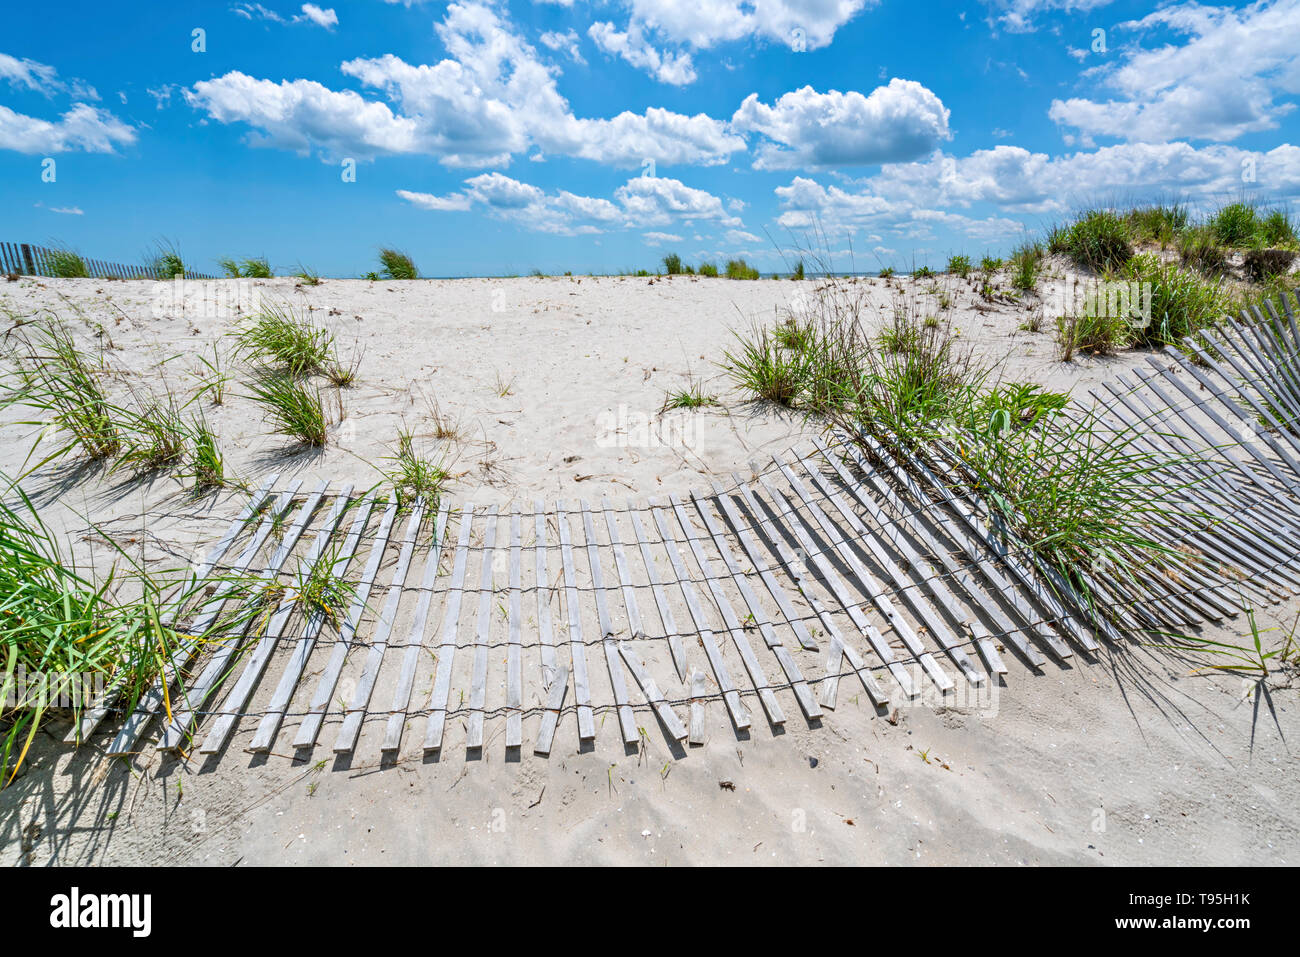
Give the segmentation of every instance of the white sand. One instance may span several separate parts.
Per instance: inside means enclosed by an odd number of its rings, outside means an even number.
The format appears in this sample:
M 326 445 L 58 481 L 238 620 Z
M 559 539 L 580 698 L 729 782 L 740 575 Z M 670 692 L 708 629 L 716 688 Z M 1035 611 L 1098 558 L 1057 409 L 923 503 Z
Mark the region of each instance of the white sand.
M 505 762 L 498 730 L 480 760 L 468 761 L 457 726 L 439 762 L 424 761 L 412 734 L 394 766 L 379 769 L 364 748 L 356 766 L 295 764 L 287 753 L 257 759 L 241 751 L 252 731 L 243 726 L 220 762 L 180 764 L 149 752 L 135 765 L 141 776 L 100 757 L 104 736 L 74 755 L 43 739 L 26 774 L 0 796 L 0 862 L 277 862 L 1016 863 L 1295 863 L 1300 857 L 1300 804 L 1294 764 L 1265 705 L 1244 699 L 1239 679 L 1192 673 L 1194 663 L 1130 647 L 1092 663 L 1033 676 L 1015 662 L 993 706 L 904 708 L 896 725 L 878 716 L 846 681 L 838 710 L 810 729 L 789 696 L 784 734 L 761 723 L 739 740 L 720 708 L 711 709 L 708 745 L 678 757 L 654 734 L 645 753 L 624 755 L 613 720 L 601 727 L 595 747 L 580 753 L 571 720 L 562 723 L 552 757 Z M 736 329 L 771 317 L 812 283 L 677 278 L 652 282 L 633 278 L 484 279 L 396 283 L 329 280 L 313 289 L 274 279 L 260 292 L 304 307 L 336 333 L 342 355 L 360 355 L 360 382 L 342 393 L 345 414 L 322 453 L 293 452 L 268 431 L 253 403 L 235 394 L 220 408 L 204 405 L 234 472 L 254 482 L 272 467 L 298 477 L 372 484 L 403 426 L 452 462 L 455 499 L 480 503 L 610 497 L 618 500 L 692 490 L 796 444 L 815 431 L 800 420 L 746 404 L 716 366 Z M 0 307 L 18 318 L 51 308 L 89 335 L 102 328 L 109 362 L 127 387 L 193 389 L 194 356 L 232 328 L 238 317 L 202 315 L 191 283 L 188 309 L 156 308 L 154 283 L 26 280 L 0 285 Z M 173 479 L 142 481 L 59 468 L 45 468 L 27 482 L 51 523 L 101 562 L 106 550 L 81 537 L 93 522 L 118 538 L 135 538 L 150 561 L 167 561 L 216 535 L 238 500 L 233 493 L 191 503 Z M 1006 362 L 1006 375 L 1077 393 L 1141 361 L 1138 356 L 1059 363 L 1050 334 L 1020 329 L 1034 310 L 1007 304 L 982 312 L 970 284 L 943 279 L 954 300 L 953 323 L 980 354 Z M 719 409 L 658 415 L 665 393 L 696 381 L 723 401 Z M 0 469 L 19 471 L 32 440 L 11 409 L 0 427 Z M 1271 702 L 1288 740 L 1300 739 L 1294 688 L 1275 688 Z M 1297 604 L 1262 610 L 1262 627 L 1291 627 Z M 878 282 L 863 284 L 887 316 L 893 293 Z M 434 404 L 461 437 L 436 441 Z M 1244 618 L 1210 634 L 1244 636 Z

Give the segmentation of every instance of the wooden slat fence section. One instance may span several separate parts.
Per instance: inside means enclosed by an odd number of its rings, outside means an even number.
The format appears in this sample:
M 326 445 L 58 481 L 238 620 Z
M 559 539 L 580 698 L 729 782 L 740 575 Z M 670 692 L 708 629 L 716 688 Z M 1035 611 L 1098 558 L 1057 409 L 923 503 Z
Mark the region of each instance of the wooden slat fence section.
M 488 747 L 487 722 L 501 721 L 508 751 L 530 745 L 539 756 L 597 739 L 643 748 L 651 713 L 671 746 L 702 746 L 711 736 L 710 720 L 725 716 L 739 734 L 750 727 L 753 699 L 774 728 L 801 717 L 812 726 L 835 706 L 841 679 L 857 677 L 876 708 L 889 708 L 892 696 L 877 679 L 887 672 L 904 698 L 984 692 L 1008 674 L 1006 648 L 1034 672 L 1110 642 L 1234 616 L 1244 600 L 1273 600 L 1300 589 L 1300 334 L 1290 298 L 1185 341 L 1092 394 L 1097 423 L 1167 461 L 1182 483 L 1169 495 L 1173 511 L 1161 533 L 1175 551 L 1166 568 L 1139 569 L 1130 579 L 1092 569 L 1081 576 L 1096 605 L 1042 562 L 963 480 L 963 462 L 940 442 L 915 450 L 863 436 L 814 442 L 809 454 L 777 455 L 751 475 L 664 500 L 588 502 L 453 508 L 443 500 L 424 543 L 425 503 L 415 503 L 399 540 L 396 502 L 353 502 L 345 486 L 326 510 L 327 483 L 299 500 L 299 481 L 280 491 L 270 478 L 191 574 L 196 583 L 221 574 L 252 575 L 274 597 L 259 628 L 201 648 L 184 644 L 114 737 L 109 754 L 132 754 L 154 715 L 168 718 L 159 747 L 180 748 L 235 664 L 241 671 L 218 711 L 201 753 L 223 752 L 245 716 L 258 719 L 249 750 L 268 752 L 283 723 L 298 721 L 293 746 L 312 750 L 326 721 L 338 724 L 335 752 L 397 754 L 409 722 L 427 716 L 423 750 L 441 753 L 448 720 L 462 718 L 468 752 Z M 367 556 L 340 622 L 314 611 L 293 627 L 296 598 L 277 589 L 282 569 L 307 570 L 327 556 L 341 575 L 361 555 Z M 115 710 L 109 694 L 88 711 L 69 740 L 83 740 Z M 473 631 L 459 625 L 471 560 L 480 561 Z M 358 683 L 346 702 L 335 697 L 352 648 L 365 649 Z M 225 611 L 223 595 L 193 611 L 190 631 L 207 631 Z M 448 523 L 460 523 L 446 587 L 436 589 Z M 0 243 L 0 269 L 28 255 L 38 267 L 46 251 Z M 380 614 L 366 615 L 379 575 L 397 550 Z M 388 702 L 382 734 L 361 738 L 372 701 Z M 296 689 L 306 674 L 319 674 L 309 701 L 295 706 Z M 425 563 L 419 585 L 411 584 L 418 544 Z M 419 674 L 428 674 L 429 699 L 413 693 Z M 588 670 L 589 648 L 605 658 L 606 669 Z M 959 684 L 939 662 L 945 656 L 960 673 Z M 383 508 L 367 552 L 366 528 Z M 237 558 L 221 564 L 243 536 Z M 405 641 L 392 641 L 400 617 Z M 440 637 L 427 633 L 440 614 Z M 569 713 L 578 725 L 562 736 Z
M 8 275 L 23 275 L 51 277 L 53 272 L 51 261 L 56 251 L 49 248 L 33 244 L 0 242 L 0 273 Z M 165 277 L 159 277 L 143 266 L 115 263 L 81 257 L 86 268 L 87 278 L 125 280 L 158 280 Z M 186 280 L 216 280 L 214 275 L 187 269 L 185 276 Z

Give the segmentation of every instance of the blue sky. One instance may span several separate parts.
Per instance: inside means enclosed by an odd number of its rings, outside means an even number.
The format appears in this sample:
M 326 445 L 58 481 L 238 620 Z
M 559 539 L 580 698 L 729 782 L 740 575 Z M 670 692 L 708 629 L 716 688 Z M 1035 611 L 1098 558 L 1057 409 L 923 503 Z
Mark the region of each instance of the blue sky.
M 500 0 L 266 3 L 61 4 L 57 23 L 38 5 L 9 5 L 0 48 L 0 240 L 67 244 L 94 258 L 135 263 L 159 239 L 173 240 L 196 268 L 215 272 L 217 257 L 265 255 L 283 272 L 303 264 L 329 276 L 364 274 L 383 243 L 406 248 L 428 276 L 652 268 L 668 250 L 692 262 L 743 255 L 766 269 L 783 268 L 778 247 L 814 246 L 830 252 L 836 269 L 942 264 L 950 253 L 1002 251 L 1082 204 L 1169 196 L 1209 208 L 1244 195 L 1293 209 L 1300 196 L 1300 0 L 1277 0 L 1234 6 L 1047 0 L 941 3 L 892 0 Z

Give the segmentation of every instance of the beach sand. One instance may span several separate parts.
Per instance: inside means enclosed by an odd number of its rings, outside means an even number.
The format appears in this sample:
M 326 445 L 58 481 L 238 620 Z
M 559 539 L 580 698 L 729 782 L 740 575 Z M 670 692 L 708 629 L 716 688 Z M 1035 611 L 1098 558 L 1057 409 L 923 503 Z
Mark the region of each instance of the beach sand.
M 736 733 L 719 705 L 708 708 L 708 744 L 676 752 L 642 710 L 650 734 L 628 754 L 612 720 L 599 724 L 595 746 L 580 748 L 571 718 L 561 722 L 552 756 L 509 759 L 495 724 L 482 755 L 468 760 L 458 724 L 438 760 L 425 758 L 413 731 L 395 760 L 381 765 L 373 745 L 338 763 L 325 745 L 301 761 L 285 746 L 263 757 L 243 751 L 253 729 L 242 724 L 221 759 L 178 761 L 147 750 L 130 765 L 103 757 L 105 733 L 75 752 L 56 743 L 66 724 L 41 735 L 20 778 L 0 794 L 0 863 L 861 863 L 1295 864 L 1300 857 L 1300 787 L 1286 742 L 1300 739 L 1295 688 L 1277 687 L 1261 701 L 1239 677 L 1197 671 L 1198 661 L 1133 644 L 1036 675 L 1009 656 L 1006 680 L 986 699 L 954 703 L 930 698 L 882 715 L 846 679 L 835 711 L 811 728 L 788 692 L 780 699 L 789 720 L 779 732 L 758 717 L 749 733 Z M 268 470 L 303 479 L 374 485 L 403 428 L 450 465 L 456 504 L 644 498 L 689 492 L 770 461 L 771 453 L 807 447 L 816 425 L 745 401 L 716 364 L 750 322 L 771 322 L 815 282 L 561 277 L 394 282 L 327 279 L 316 288 L 277 278 L 242 291 L 303 308 L 334 333 L 341 356 L 359 360 L 359 381 L 340 393 L 344 412 L 323 452 L 295 452 L 270 431 L 236 377 L 222 406 L 202 405 L 234 472 L 255 485 Z M 100 340 L 122 391 L 194 390 L 197 362 L 242 316 L 210 307 L 214 289 L 186 283 L 184 309 L 168 283 L 24 279 L 0 285 L 7 328 L 45 310 L 55 311 L 88 341 Z M 109 534 L 153 565 L 174 565 L 217 537 L 241 499 L 234 491 L 195 501 L 174 478 L 146 480 L 54 464 L 23 482 L 47 521 L 85 559 L 103 567 L 112 552 L 97 538 Z M 1142 354 L 1059 362 L 1049 322 L 1033 333 L 1034 305 L 984 305 L 969 282 L 941 277 L 952 323 L 976 354 L 1001 363 L 1001 375 L 1086 397 L 1087 389 L 1144 361 Z M 12 476 L 29 464 L 34 432 L 12 408 L 0 420 L 0 469 Z M 898 295 L 923 301 L 929 282 L 861 280 L 875 316 L 884 323 Z M 696 383 L 721 400 L 719 407 L 659 414 L 667 393 Z M 1291 628 L 1300 606 L 1295 600 L 1258 611 L 1261 628 Z M 1241 616 L 1204 634 L 1242 641 L 1250 632 Z

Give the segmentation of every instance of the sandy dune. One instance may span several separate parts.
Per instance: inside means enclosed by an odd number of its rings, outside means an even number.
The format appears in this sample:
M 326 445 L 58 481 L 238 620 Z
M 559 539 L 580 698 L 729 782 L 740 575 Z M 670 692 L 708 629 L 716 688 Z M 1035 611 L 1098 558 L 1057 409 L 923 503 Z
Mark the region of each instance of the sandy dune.
M 1195 672 L 1197 663 L 1136 645 L 1036 676 L 1018 663 L 989 699 L 955 704 L 930 698 L 881 716 L 846 682 L 837 709 L 812 728 L 786 696 L 787 728 L 735 733 L 721 708 L 709 709 L 709 743 L 680 754 L 653 733 L 640 751 L 625 753 L 612 720 L 600 727 L 595 747 L 580 749 L 572 722 L 562 722 L 553 755 L 506 761 L 499 739 L 468 761 L 459 727 L 439 760 L 424 759 L 415 740 L 391 764 L 300 761 L 287 752 L 257 757 L 242 752 L 252 728 L 242 728 L 222 760 L 181 763 L 148 750 L 131 769 L 102 757 L 103 735 L 74 755 L 46 737 L 24 775 L 0 796 L 0 863 L 93 862 L 273 863 L 560 862 L 627 863 L 1295 863 L 1300 856 L 1300 788 L 1286 743 L 1300 732 L 1294 688 L 1273 688 L 1270 703 L 1249 698 L 1240 679 Z M 568 277 L 395 282 L 329 280 L 314 288 L 276 279 L 242 291 L 296 304 L 334 332 L 342 356 L 360 358 L 359 382 L 341 393 L 344 412 L 325 451 L 308 454 L 285 448 L 235 381 L 226 404 L 205 407 L 234 471 L 254 483 L 270 469 L 305 479 L 374 484 L 403 427 L 453 464 L 455 500 L 487 504 L 681 494 L 806 442 L 816 427 L 744 402 L 717 366 L 738 327 L 770 321 L 812 282 Z M 193 390 L 196 359 L 241 319 L 234 311 L 204 309 L 205 289 L 189 283 L 183 304 L 153 283 L 26 279 L 0 286 L 7 327 L 42 310 L 54 310 L 87 337 L 98 337 L 123 390 Z M 137 541 L 147 561 L 170 562 L 215 538 L 236 505 L 234 492 L 192 502 L 178 482 L 46 467 L 26 482 L 53 526 L 71 535 L 82 554 L 105 560 L 88 526 Z M 946 279 L 954 325 L 978 353 L 1003 363 L 1003 374 L 1086 395 L 1087 387 L 1138 363 L 1140 356 L 1059 363 L 1047 325 L 1030 333 L 1033 306 L 984 306 L 967 283 Z M 0 424 L 0 469 L 14 475 L 27 459 L 33 433 L 11 409 Z M 697 381 L 723 402 L 717 409 L 659 414 L 666 393 Z M 1300 603 L 1260 610 L 1261 627 L 1290 628 Z M 882 322 L 897 294 L 882 282 L 862 281 Z M 1243 636 L 1244 617 L 1221 632 Z

